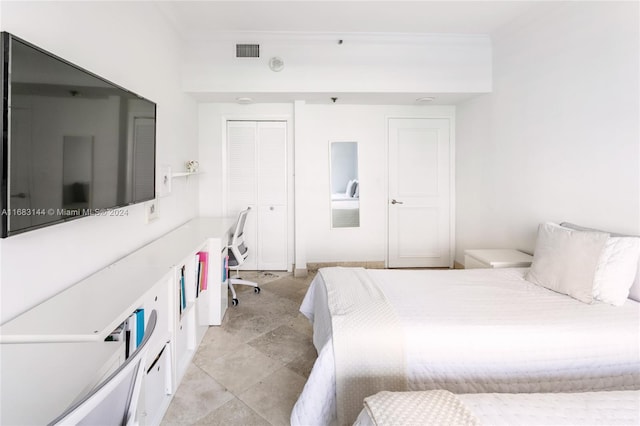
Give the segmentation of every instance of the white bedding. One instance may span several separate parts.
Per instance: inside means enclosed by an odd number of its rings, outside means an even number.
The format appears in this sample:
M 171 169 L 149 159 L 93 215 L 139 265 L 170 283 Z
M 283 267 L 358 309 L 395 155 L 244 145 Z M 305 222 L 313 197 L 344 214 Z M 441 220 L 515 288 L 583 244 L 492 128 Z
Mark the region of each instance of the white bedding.
M 345 194 L 347 193 L 332 193 L 331 198 L 331 199 L 335 201 L 340 200 L 351 200 L 354 198 L 350 195 Z
M 621 308 L 603 304 L 588 305 L 571 298 L 534 285 L 522 279 L 527 268 L 512 269 L 485 269 L 446 271 L 384 270 L 368 270 L 369 274 L 378 284 L 398 315 L 404 331 L 408 383 L 411 390 L 445 389 L 459 394 L 485 392 L 571 392 L 619 389 L 640 389 L 640 304 L 629 299 Z M 331 322 L 326 305 L 326 293 L 321 277 L 317 274 L 299 310 L 314 322 L 314 343 L 319 355 L 303 391 L 294 407 L 291 417 L 292 424 L 314 425 L 329 424 L 335 421 L 335 376 L 331 338 Z
M 358 227 L 360 223 L 359 206 L 359 199 L 355 199 L 351 198 L 351 199 L 340 200 L 331 202 L 332 223 L 332 227 L 336 228 L 351 227 Z
M 458 396 L 467 408 L 474 414 L 481 424 L 497 426 L 508 426 L 512 425 L 529 426 L 554 425 L 554 426 L 577 425 L 585 426 L 590 425 L 640 425 L 640 391 L 602 391 L 604 392 L 525 394 L 463 394 Z M 354 426 L 373 426 L 374 424 L 367 411 L 363 409 Z
M 332 200 L 331 205 L 332 209 L 348 210 L 352 210 L 360 208 L 359 207 L 359 199 L 357 198 L 347 198 L 349 199 Z

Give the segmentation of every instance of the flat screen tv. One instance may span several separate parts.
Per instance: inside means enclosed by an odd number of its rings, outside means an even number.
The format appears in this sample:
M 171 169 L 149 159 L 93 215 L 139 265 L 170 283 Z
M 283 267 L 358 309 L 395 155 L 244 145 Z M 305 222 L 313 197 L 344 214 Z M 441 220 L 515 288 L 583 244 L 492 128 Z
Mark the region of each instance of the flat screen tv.
M 1 176 L 0 193 L 0 228 L 1 238 L 82 217 L 111 214 L 118 208 L 155 198 L 156 104 L 6 32 L 1 32 L 1 53 L 2 136 L 0 158 Z

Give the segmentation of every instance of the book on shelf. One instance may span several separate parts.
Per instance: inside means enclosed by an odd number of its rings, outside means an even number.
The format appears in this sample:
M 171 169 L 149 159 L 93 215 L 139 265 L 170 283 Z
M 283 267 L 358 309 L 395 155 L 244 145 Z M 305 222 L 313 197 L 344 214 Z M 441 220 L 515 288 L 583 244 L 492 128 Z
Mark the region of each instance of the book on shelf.
M 187 304 L 186 291 L 186 285 L 185 280 L 186 278 L 185 273 L 186 267 L 184 264 L 181 268 L 181 275 L 180 279 L 181 287 L 181 300 L 182 310 L 186 309 Z
M 125 337 L 125 323 L 123 322 L 105 338 L 105 341 L 123 341 Z
M 198 298 L 199 297 L 200 289 L 201 276 L 202 266 L 198 255 L 196 255 L 197 270 L 196 277 L 195 286 L 196 294 L 196 298 Z
M 145 330 L 144 309 L 141 308 L 136 310 L 134 314 L 136 318 L 136 348 L 141 344 L 143 339 Z
M 198 263 L 199 267 L 198 282 L 198 287 L 201 292 L 207 290 L 208 265 L 208 252 L 203 251 L 198 253 Z
M 141 343 L 144 337 L 145 324 L 144 313 L 144 309 L 140 308 L 133 312 L 121 325 L 123 329 L 123 340 L 125 340 L 125 358 L 129 357 Z M 119 326 L 116 330 L 117 330 L 121 327 Z
M 223 258 L 222 267 L 222 277 L 221 277 L 223 284 L 227 279 L 229 275 L 229 257 L 228 255 Z
M 182 296 L 181 285 L 180 281 L 182 280 L 178 280 L 178 285 L 176 286 L 177 292 L 177 298 L 178 310 L 180 317 L 182 314 Z
M 136 323 L 137 317 L 134 313 L 125 320 L 125 325 L 126 333 L 125 331 L 126 339 L 125 354 L 125 358 L 128 358 L 132 354 L 135 349 L 136 345 L 136 339 L 137 327 Z
M 145 326 L 144 309 L 140 308 L 135 311 L 105 338 L 105 341 L 125 341 L 125 359 L 141 344 L 144 336 Z

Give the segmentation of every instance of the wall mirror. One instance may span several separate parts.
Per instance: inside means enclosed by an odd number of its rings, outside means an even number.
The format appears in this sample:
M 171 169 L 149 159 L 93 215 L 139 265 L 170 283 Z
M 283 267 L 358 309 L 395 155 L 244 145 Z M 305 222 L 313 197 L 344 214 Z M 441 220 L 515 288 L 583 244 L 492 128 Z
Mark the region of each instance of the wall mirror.
M 359 198 L 360 190 L 360 183 L 358 173 L 358 142 L 330 142 L 330 172 L 331 204 L 331 228 L 351 228 L 360 226 L 360 216 L 359 212 L 360 208 Z

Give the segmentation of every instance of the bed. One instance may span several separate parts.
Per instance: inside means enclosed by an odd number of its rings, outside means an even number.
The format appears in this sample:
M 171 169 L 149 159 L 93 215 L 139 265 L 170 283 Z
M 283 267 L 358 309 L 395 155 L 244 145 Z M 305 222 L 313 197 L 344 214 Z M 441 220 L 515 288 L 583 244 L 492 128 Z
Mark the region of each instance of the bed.
M 326 268 L 320 270 L 312 282 L 299 310 L 313 322 L 313 341 L 319 355 L 291 415 L 293 425 L 352 424 L 362 407 L 362 399 L 381 390 L 422 390 L 443 389 L 458 394 L 483 393 L 518 393 L 577 392 L 640 389 L 640 303 L 628 299 L 621 307 L 603 303 L 588 304 L 524 280 L 529 268 L 456 270 L 365 270 L 358 268 Z M 334 343 L 339 335 L 335 331 L 343 316 L 329 314 L 328 293 L 335 297 L 335 292 L 347 292 L 341 296 L 344 311 L 356 310 L 348 303 L 372 297 L 372 301 L 362 301 L 362 306 L 371 306 L 384 298 L 387 306 L 356 319 L 355 333 L 348 338 L 340 338 L 340 350 Z M 367 366 L 370 352 L 388 364 Z M 370 383 L 360 383 L 378 375 Z M 350 367 L 344 369 L 345 358 Z
M 501 426 L 513 425 L 528 426 L 551 425 L 557 426 L 570 425 L 592 426 L 635 425 L 640 424 L 640 391 L 610 391 L 577 393 L 507 394 L 488 393 L 452 395 L 448 396 L 441 391 L 425 391 L 421 392 L 381 392 L 365 399 L 364 407 L 353 426 L 382 426 L 390 424 L 475 424 Z M 456 398 L 451 401 L 448 397 Z
M 332 199 L 331 203 L 332 219 L 332 225 L 334 228 L 351 227 L 357 227 L 360 225 L 359 218 L 359 198 L 339 198 L 337 199 Z

